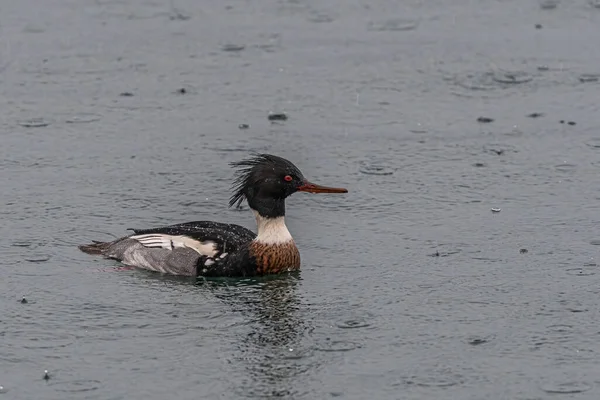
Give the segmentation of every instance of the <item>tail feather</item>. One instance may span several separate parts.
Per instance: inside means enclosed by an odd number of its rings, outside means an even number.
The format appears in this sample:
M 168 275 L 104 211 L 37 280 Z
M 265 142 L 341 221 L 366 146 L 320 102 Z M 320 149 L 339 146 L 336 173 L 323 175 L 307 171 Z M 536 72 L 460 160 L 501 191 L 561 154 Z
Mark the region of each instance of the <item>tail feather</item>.
M 91 244 L 78 246 L 79 249 L 83 252 L 89 254 L 96 255 L 100 255 L 104 254 L 104 250 L 105 252 L 113 242 L 102 242 L 93 240 Z

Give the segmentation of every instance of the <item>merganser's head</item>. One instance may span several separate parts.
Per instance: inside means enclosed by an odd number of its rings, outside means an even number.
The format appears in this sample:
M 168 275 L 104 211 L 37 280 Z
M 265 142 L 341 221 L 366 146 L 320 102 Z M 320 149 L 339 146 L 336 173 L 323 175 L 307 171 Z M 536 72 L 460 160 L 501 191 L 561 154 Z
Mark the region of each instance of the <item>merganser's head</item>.
M 285 198 L 298 191 L 313 193 L 347 193 L 348 189 L 322 186 L 309 182 L 295 165 L 286 159 L 277 156 L 266 154 L 260 154 L 251 158 L 230 164 L 238 168 L 236 180 L 234 182 L 234 193 L 230 198 L 229 206 L 240 205 L 245 198 L 250 207 L 264 217 L 273 218 L 285 215 Z

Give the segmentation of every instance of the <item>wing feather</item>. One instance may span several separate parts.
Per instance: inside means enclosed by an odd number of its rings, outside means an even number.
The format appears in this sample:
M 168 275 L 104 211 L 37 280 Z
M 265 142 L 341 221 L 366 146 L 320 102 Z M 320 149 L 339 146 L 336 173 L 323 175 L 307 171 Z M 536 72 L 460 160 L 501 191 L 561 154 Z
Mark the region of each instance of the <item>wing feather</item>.
M 255 238 L 256 234 L 244 227 L 234 224 L 229 224 L 210 221 L 194 221 L 185 223 L 149 229 L 131 229 L 135 232 L 130 237 L 147 248 L 159 248 L 173 251 L 177 248 L 190 248 L 202 256 L 206 257 L 206 261 L 220 262 L 230 253 L 238 251 Z
M 158 234 L 143 234 L 130 236 L 130 238 L 136 240 L 144 246 L 148 248 L 162 248 L 172 250 L 176 248 L 189 248 L 204 256 L 213 257 L 219 253 L 218 244 L 211 240 L 202 241 L 183 235 Z

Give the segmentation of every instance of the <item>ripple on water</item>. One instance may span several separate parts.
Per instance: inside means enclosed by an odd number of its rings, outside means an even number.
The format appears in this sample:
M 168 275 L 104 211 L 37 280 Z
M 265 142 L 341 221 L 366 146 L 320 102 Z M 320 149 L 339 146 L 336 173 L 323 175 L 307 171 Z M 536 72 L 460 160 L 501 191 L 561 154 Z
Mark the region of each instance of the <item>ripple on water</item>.
M 226 44 L 222 46 L 222 51 L 229 52 L 238 52 L 244 50 L 246 46 L 242 44 L 237 44 L 229 43 L 231 44 Z
M 41 263 L 49 261 L 51 257 L 47 255 L 43 255 L 41 254 L 37 255 L 33 254 L 35 255 L 30 255 L 26 257 L 25 258 L 26 261 L 33 263 Z
M 559 171 L 560 172 L 568 172 L 573 171 L 577 169 L 577 166 L 574 164 L 572 164 L 564 162 L 565 163 L 559 164 L 554 166 L 555 170 Z
M 53 388 L 57 391 L 65 393 L 79 393 L 92 391 L 96 390 L 101 386 L 101 382 L 97 380 L 85 379 L 78 379 L 80 380 L 62 381 L 52 381 L 47 385 Z
M 362 161 L 359 166 L 359 172 L 366 175 L 381 175 L 383 176 L 388 175 L 392 175 L 394 171 L 389 167 L 383 165 L 376 161 Z
M 506 89 L 529 83 L 533 80 L 533 76 L 526 71 L 492 71 L 463 73 L 455 74 L 445 79 L 459 89 L 466 89 L 466 91 L 454 92 L 454 95 L 470 97 L 478 95 L 477 93 L 486 92 L 486 96 L 490 96 L 495 91 L 502 91 L 495 94 L 497 97 L 510 94 L 503 91 Z
M 142 198 L 128 198 L 122 197 L 118 199 L 119 206 L 125 209 L 133 208 L 134 209 L 146 209 L 151 207 L 154 205 L 152 201 L 148 199 Z
M 547 346 L 554 346 L 567 343 L 570 343 L 573 338 L 573 327 L 565 324 L 555 324 L 547 326 L 543 331 L 541 331 L 534 334 L 530 337 L 530 350 L 537 350 Z M 570 348 L 568 352 L 571 352 Z
M 587 391 L 591 389 L 592 385 L 584 381 L 567 381 L 563 382 L 550 382 L 542 384 L 540 388 L 547 393 L 558 394 L 569 394 L 582 393 Z
M 368 327 L 371 325 L 369 323 L 362 319 L 353 319 L 351 320 L 347 320 L 336 323 L 336 326 L 343 329 L 355 329 L 359 328 Z
M 100 120 L 101 116 L 96 114 L 90 113 L 79 113 L 81 114 L 66 116 L 64 122 L 66 123 L 75 124 L 82 124 L 95 122 Z
M 487 153 L 493 154 L 498 156 L 503 155 L 507 153 L 517 153 L 518 151 L 516 147 L 512 145 L 496 143 L 490 143 L 492 144 L 485 145 L 483 146 L 483 150 Z
M 458 385 L 464 383 L 464 377 L 461 375 L 453 372 L 448 368 L 437 368 L 435 369 L 429 370 L 412 376 L 404 380 L 404 383 L 408 385 L 412 385 L 424 387 L 449 387 Z
M 56 349 L 69 347 L 73 345 L 74 341 L 73 337 L 69 336 L 65 334 L 56 335 L 49 333 L 43 333 L 27 333 L 29 340 L 22 347 L 23 349 L 32 350 L 39 350 Z
M 548 331 L 558 333 L 562 334 L 569 333 L 573 331 L 573 326 L 564 324 L 556 324 L 548 326 Z
M 13 247 L 23 247 L 30 248 L 34 245 L 30 242 L 26 241 L 14 241 L 12 244 Z
M 600 137 L 596 137 L 598 138 L 593 138 L 586 141 L 585 142 L 586 145 L 594 149 L 600 149 Z
M 558 6 L 559 2 L 559 0 L 541 0 L 539 4 L 541 9 L 547 10 L 554 9 Z
M 48 120 L 41 117 L 36 117 L 38 118 L 33 118 L 25 120 L 21 120 L 17 121 L 18 125 L 29 128 L 45 127 L 51 124 L 52 123 Z
M 312 10 L 310 13 L 309 18 L 308 16 L 307 21 L 314 23 L 329 23 L 334 21 L 334 18 L 330 15 L 326 13 L 318 11 Z
M 566 272 L 568 275 L 579 276 L 588 276 L 595 275 L 596 271 L 595 271 L 597 267 L 594 263 L 593 265 L 585 265 L 581 267 L 567 269 Z
M 217 152 L 229 153 L 234 152 L 240 152 L 245 153 L 250 152 L 259 152 L 264 150 L 266 149 L 251 148 L 245 147 L 241 145 L 237 147 L 211 147 L 206 149 Z
M 33 272 L 17 272 L 17 269 L 13 272 L 10 273 L 15 276 L 28 277 L 47 277 L 56 276 L 56 274 L 50 270 L 46 269 L 44 270 L 49 271 L 51 272 L 48 272 L 42 273 L 41 270 L 37 270 Z
M 496 82 L 503 84 L 507 84 L 511 85 L 520 84 L 526 83 L 532 81 L 533 76 L 526 72 L 522 71 L 496 71 L 492 73 L 492 79 Z
M 353 350 L 361 347 L 359 344 L 351 341 L 339 340 L 333 340 L 327 339 L 320 342 L 315 345 L 315 350 L 325 352 L 345 352 Z
M 586 74 L 581 74 L 579 77 L 579 81 L 583 83 L 589 83 L 598 82 L 600 79 L 600 74 L 596 73 L 584 73 Z
M 430 257 L 446 257 L 451 256 L 453 255 L 458 254 L 462 251 L 460 249 L 454 250 L 441 250 L 437 249 L 435 252 L 427 254 Z M 439 245 L 442 246 L 446 246 L 444 245 Z
M 393 18 L 380 21 L 370 21 L 367 25 L 367 30 L 372 31 L 410 31 L 416 29 L 419 25 L 419 21 L 414 19 L 398 18 Z
M 495 335 L 490 335 L 486 336 L 472 336 L 467 339 L 467 343 L 473 346 L 476 346 L 485 344 L 489 342 L 495 338 Z

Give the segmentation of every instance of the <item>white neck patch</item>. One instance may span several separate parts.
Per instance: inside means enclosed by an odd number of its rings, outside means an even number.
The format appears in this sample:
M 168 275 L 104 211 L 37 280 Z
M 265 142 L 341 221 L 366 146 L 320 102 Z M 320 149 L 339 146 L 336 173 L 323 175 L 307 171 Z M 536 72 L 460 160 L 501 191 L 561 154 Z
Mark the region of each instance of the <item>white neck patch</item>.
M 293 239 L 285 223 L 283 216 L 275 218 L 267 218 L 262 216 L 257 212 L 253 210 L 256 218 L 258 234 L 254 241 L 266 244 L 279 244 L 288 243 L 293 240 Z

